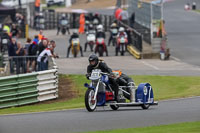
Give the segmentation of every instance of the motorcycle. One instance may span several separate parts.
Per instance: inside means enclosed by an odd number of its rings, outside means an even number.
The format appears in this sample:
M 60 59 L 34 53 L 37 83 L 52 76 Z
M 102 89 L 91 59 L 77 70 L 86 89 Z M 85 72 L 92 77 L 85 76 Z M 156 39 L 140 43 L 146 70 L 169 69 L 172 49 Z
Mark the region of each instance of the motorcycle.
M 96 44 L 96 48 L 95 52 L 98 52 L 99 54 L 99 56 L 103 56 L 103 52 L 105 51 L 105 39 L 101 37 L 100 37 L 98 38 L 97 39 Z
M 120 52 L 122 56 L 123 56 L 126 49 L 127 40 L 128 39 L 123 36 L 122 36 L 118 38 L 118 45 L 116 47 L 116 56 L 118 56 L 118 52 Z
M 97 29 L 98 24 L 99 26 L 99 20 L 98 19 L 94 19 L 93 22 L 92 22 L 95 28 L 96 31 Z
M 72 46 L 71 51 L 72 49 L 72 53 L 74 56 L 76 58 L 80 50 L 80 42 L 79 38 L 75 38 L 73 39 L 72 40 Z
M 88 32 L 89 27 L 88 29 L 90 22 L 91 21 L 87 20 L 85 22 L 85 32 Z
M 86 41 L 87 44 L 85 45 L 89 44 L 91 51 L 92 53 L 93 49 L 93 48 L 96 42 L 95 39 L 96 41 L 95 31 L 88 31 L 87 36 L 87 43 Z
M 41 30 L 45 29 L 45 19 L 43 13 L 39 13 L 39 14 L 36 20 L 36 29 L 38 30 L 43 29 Z
M 112 28 L 114 29 L 111 29 L 112 40 L 113 46 L 116 46 L 117 44 L 117 39 L 118 29 L 116 28 Z
M 1 52 L 3 53 L 7 51 L 8 51 L 8 49 L 9 39 L 5 38 L 1 38 Z
M 119 86 L 119 92 L 118 94 L 119 100 L 118 102 L 114 100 L 114 95 L 115 95 L 109 83 L 109 74 L 101 72 L 102 71 L 98 69 L 94 69 L 96 70 L 93 70 L 89 78 L 91 81 L 90 85 L 86 83 L 84 85 L 87 89 L 86 93 L 85 94 L 85 105 L 86 109 L 90 112 L 93 112 L 96 108 L 98 105 L 99 107 L 106 106 L 110 106 L 112 110 L 118 110 L 119 107 L 136 106 L 141 106 L 143 110 L 144 109 L 148 109 L 151 105 L 158 105 L 158 102 L 154 101 L 153 89 L 149 83 L 141 83 L 137 88 L 137 90 L 135 85 L 131 86 Z M 130 102 L 126 102 L 126 99 L 124 95 L 125 93 L 128 95 L 130 95 Z M 123 88 L 126 88 L 129 87 L 130 92 L 128 92 Z
M 66 32 L 68 30 L 69 32 L 69 25 L 68 20 L 63 20 L 65 19 L 61 20 L 61 31 L 64 36 Z

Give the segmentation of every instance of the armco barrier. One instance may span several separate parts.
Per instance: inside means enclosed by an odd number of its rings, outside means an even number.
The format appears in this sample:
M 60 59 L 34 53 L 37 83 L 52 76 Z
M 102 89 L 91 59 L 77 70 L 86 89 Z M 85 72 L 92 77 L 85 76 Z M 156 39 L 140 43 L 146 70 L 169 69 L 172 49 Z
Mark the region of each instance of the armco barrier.
M 37 88 L 39 92 L 38 95 L 39 93 L 38 99 L 39 101 L 43 101 L 57 98 L 58 96 L 58 83 L 57 70 L 55 69 L 51 70 L 50 70 L 39 72 L 38 71 L 38 75 L 37 77 L 39 82 L 38 83 L 38 84 Z
M 29 104 L 56 98 L 58 97 L 58 84 L 57 69 L 52 69 L 54 70 L 49 70 L 41 72 L 37 72 L 28 74 L 23 74 L 12 76 L 1 77 L 0 80 L 0 108 L 4 108 Z
M 37 85 L 37 77 L 36 79 L 37 73 L 32 73 L 30 74 L 25 74 L 13 76 L 1 77 L 0 80 L 0 108 L 4 108 L 9 107 L 16 106 L 33 103 L 38 102 L 37 98 L 38 94 L 38 90 L 36 89 Z

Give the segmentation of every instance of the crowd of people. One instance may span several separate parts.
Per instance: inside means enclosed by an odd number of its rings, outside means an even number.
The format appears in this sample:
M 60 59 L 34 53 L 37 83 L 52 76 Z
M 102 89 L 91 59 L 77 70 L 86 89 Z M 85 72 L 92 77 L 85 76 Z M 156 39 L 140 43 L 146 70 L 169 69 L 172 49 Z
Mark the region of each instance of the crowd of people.
M 4 49 L 8 51 L 9 60 L 10 68 L 10 73 L 12 74 L 16 73 L 17 74 L 30 72 L 34 71 L 38 71 L 47 70 L 48 68 L 48 57 L 53 57 L 57 58 L 58 56 L 55 54 L 54 49 L 56 46 L 56 44 L 54 40 L 50 40 L 43 35 L 43 31 L 41 30 L 40 30 L 38 35 L 35 35 L 33 39 L 27 37 L 26 44 L 23 44 L 19 41 L 18 40 L 19 36 L 17 36 L 16 32 L 11 32 L 13 29 L 10 30 L 5 28 L 4 30 L 3 28 L 3 35 L 1 35 L 1 41 L 5 40 L 6 39 L 7 44 L 5 44 L 4 48 L 2 44 L 1 46 L 1 53 L 3 48 Z M 3 44 L 3 42 L 0 43 Z

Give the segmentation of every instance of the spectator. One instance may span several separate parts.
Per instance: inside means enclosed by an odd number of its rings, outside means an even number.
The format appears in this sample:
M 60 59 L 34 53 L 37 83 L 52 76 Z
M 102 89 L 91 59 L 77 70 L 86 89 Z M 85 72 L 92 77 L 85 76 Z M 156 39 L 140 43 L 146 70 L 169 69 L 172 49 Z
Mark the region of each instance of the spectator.
M 25 48 L 24 48 L 26 52 L 25 51 L 26 56 L 29 55 L 28 51 L 29 47 L 31 44 L 32 39 L 31 38 L 27 38 L 26 45 L 25 43 Z
M 192 10 L 196 10 L 196 2 L 193 2 L 192 5 Z
M 2 52 L 8 49 L 9 46 L 7 45 L 9 45 L 11 41 L 11 37 L 8 35 L 7 31 L 3 31 L 0 36 L 0 51 Z M 6 40 L 6 41 L 5 42 L 5 40 Z
M 38 56 L 46 47 L 47 49 L 48 44 L 48 40 L 46 38 L 42 38 L 44 39 L 39 43 L 38 49 L 38 53 L 39 51 Z
M 85 21 L 84 13 L 83 12 L 80 16 L 79 25 L 80 25 L 79 29 L 79 33 L 82 34 L 84 33 L 84 29 Z
M 40 0 L 35 0 L 35 12 L 39 12 L 40 10 Z
M 54 46 L 50 45 L 48 47 L 41 52 L 37 59 L 38 65 L 38 69 L 39 71 L 48 70 L 48 57 L 52 57 L 53 55 L 51 53 L 52 49 L 53 51 L 53 47 Z
M 133 29 L 134 26 L 135 20 L 135 12 L 133 12 L 130 18 L 130 25 Z
M 53 48 L 52 48 L 51 52 L 53 57 L 55 58 L 59 58 L 59 57 L 55 52 L 54 50 L 56 46 L 56 44 L 54 40 L 51 40 L 50 42 L 50 46 L 51 44 Z
M 27 72 L 31 72 L 36 70 L 36 66 L 35 68 L 36 64 L 36 59 L 38 48 L 38 46 L 36 42 L 34 42 L 29 46 L 28 51 L 28 56 L 31 56 L 28 58 L 27 67 Z M 31 66 L 31 71 L 30 68 L 30 64 Z
M 18 38 L 20 33 L 20 31 L 17 27 L 16 24 L 12 24 L 11 32 L 12 36 L 13 37 L 14 37 Z
M 120 17 L 121 21 L 125 24 L 128 24 L 128 18 L 129 18 L 127 10 L 122 10 L 124 11 L 120 12 Z
M 40 30 L 38 36 L 38 40 L 41 41 L 42 39 L 43 38 L 44 38 L 43 34 L 43 30 Z
M 17 49 L 17 45 L 16 38 L 12 38 L 8 48 L 8 52 L 10 65 L 10 73 L 13 74 L 14 74 L 14 67 L 16 63 L 16 59 L 13 57 L 16 56 L 16 52 L 18 48 Z
M 25 50 L 22 46 L 20 42 L 17 42 L 17 47 L 16 54 L 18 57 L 16 59 L 16 66 L 17 74 L 20 74 L 21 73 L 20 69 L 22 68 L 22 73 L 25 73 L 26 71 L 25 61 L 25 57 L 23 57 L 25 54 Z
M 33 41 L 36 42 L 37 45 L 39 42 L 38 35 L 35 35 Z

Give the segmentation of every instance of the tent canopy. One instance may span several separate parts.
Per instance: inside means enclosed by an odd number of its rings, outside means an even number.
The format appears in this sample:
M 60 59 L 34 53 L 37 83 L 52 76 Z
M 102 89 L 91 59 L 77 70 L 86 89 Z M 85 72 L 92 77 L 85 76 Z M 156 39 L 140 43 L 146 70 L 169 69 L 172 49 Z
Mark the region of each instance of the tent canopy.
M 7 7 L 0 4 L 0 23 L 2 23 L 6 17 L 7 18 L 9 15 L 13 22 L 15 19 L 16 10 L 15 9 L 11 7 Z

